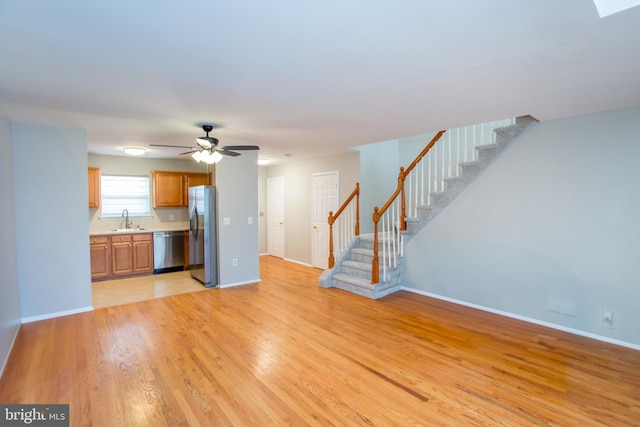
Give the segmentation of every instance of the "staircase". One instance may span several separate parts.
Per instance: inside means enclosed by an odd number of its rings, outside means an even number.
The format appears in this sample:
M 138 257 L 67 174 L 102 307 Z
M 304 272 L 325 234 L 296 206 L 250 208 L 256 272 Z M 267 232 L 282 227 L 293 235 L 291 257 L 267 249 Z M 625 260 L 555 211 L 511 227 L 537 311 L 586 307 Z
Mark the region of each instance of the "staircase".
M 494 161 L 509 144 L 515 140 L 531 125 L 537 121 L 531 116 L 516 117 L 514 124 L 494 129 L 495 138 L 492 143 L 475 146 L 476 160 L 462 162 L 457 165 L 458 171 L 457 176 L 443 178 L 441 183 L 435 185 L 436 191 L 428 191 L 425 203 L 415 203 L 407 208 L 406 228 L 396 225 L 386 231 L 378 233 L 379 247 L 393 247 L 387 242 L 398 242 L 398 250 L 386 250 L 382 255 L 386 260 L 379 268 L 380 283 L 372 283 L 372 262 L 374 255 L 374 234 L 356 236 L 351 245 L 336 261 L 334 266 L 324 271 L 319 280 L 319 285 L 326 288 L 334 287 L 373 299 L 377 299 L 401 289 L 404 283 L 403 254 L 404 242 L 417 233 L 443 210 L 449 203 L 469 185 Z M 415 195 L 412 200 L 425 200 L 424 196 Z

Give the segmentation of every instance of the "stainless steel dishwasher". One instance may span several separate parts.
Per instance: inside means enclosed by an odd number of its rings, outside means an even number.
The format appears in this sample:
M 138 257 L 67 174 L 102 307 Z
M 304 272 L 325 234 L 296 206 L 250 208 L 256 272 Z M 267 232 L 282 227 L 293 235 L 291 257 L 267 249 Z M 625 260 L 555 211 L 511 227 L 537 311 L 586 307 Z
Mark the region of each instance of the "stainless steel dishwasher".
M 154 269 L 153 273 L 156 274 L 174 271 L 180 271 L 184 269 L 184 235 L 183 231 L 170 231 L 166 232 L 153 232 Z

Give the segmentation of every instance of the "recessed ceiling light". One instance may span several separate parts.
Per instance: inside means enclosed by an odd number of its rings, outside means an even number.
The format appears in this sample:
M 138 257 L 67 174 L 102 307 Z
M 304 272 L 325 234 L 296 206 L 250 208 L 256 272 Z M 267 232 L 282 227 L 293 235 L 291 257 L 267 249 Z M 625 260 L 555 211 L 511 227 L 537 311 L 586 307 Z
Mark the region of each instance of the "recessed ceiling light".
M 257 165 L 267 165 L 271 163 L 271 159 L 258 159 L 257 163 L 259 164 Z
M 137 147 L 124 147 L 124 149 L 123 149 L 125 153 L 130 155 L 134 155 L 138 156 L 139 155 L 143 155 L 146 153 L 146 149 L 145 148 Z

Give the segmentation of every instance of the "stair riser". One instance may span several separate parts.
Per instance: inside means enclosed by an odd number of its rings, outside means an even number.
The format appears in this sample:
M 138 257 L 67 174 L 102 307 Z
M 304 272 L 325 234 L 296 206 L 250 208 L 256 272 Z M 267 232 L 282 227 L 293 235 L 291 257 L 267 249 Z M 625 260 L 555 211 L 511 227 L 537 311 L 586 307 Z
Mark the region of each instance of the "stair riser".
M 357 268 L 354 268 L 349 266 L 343 265 L 342 268 L 342 273 L 361 278 L 366 279 L 371 279 L 371 271 L 362 270 Z
M 377 299 L 390 294 L 399 290 L 403 287 L 399 284 L 391 285 L 387 284 L 377 285 L 369 287 L 361 287 L 335 278 L 333 282 L 333 287 L 340 289 L 366 297 L 372 299 Z
M 460 177 L 466 180 L 472 178 L 476 176 L 480 173 L 482 166 L 480 162 L 476 163 L 470 164 L 460 164 Z
M 498 145 L 497 145 L 490 148 L 486 148 L 479 150 L 478 151 L 478 159 L 481 163 L 485 164 L 490 162 L 493 159 L 499 154 L 503 147 Z
M 365 239 L 361 239 L 360 241 L 360 245 L 358 245 L 362 248 L 372 250 L 373 248 L 373 240 Z
M 498 129 L 495 130 L 496 139 L 496 143 L 502 145 L 506 144 L 518 137 L 525 129 L 527 126 L 516 125 L 512 126 Z
M 449 195 L 446 193 L 432 193 L 430 196 L 430 206 L 436 208 L 438 208 L 444 206 L 449 200 L 448 201 Z
M 361 239 L 359 246 L 359 247 L 364 249 L 373 250 L 373 239 L 369 240 L 370 239 Z M 381 238 L 379 238 L 378 242 L 380 248 L 385 240 Z
M 351 253 L 351 260 L 366 263 L 371 264 L 373 257 L 372 255 L 368 255 L 356 253 Z
M 444 184 L 445 191 L 451 194 L 452 193 L 457 193 L 465 183 L 462 179 L 458 177 L 459 178 L 453 178 L 445 179 L 444 182 L 445 186 Z

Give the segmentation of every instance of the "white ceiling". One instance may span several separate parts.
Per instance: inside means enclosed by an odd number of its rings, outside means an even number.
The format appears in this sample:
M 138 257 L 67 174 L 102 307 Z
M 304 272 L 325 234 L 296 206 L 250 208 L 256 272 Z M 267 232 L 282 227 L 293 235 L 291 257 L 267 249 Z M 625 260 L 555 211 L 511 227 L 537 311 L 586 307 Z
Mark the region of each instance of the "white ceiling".
M 12 120 L 85 128 L 91 153 L 121 155 L 123 146 L 148 146 L 153 143 L 191 146 L 202 133 L 197 125 L 210 122 L 222 145 L 260 145 L 260 156 L 282 161 L 287 152 L 295 159 L 341 153 L 354 146 L 490 120 L 526 114 L 545 120 L 640 104 L 640 6 L 600 19 L 592 0 L 459 0 L 455 1 L 379 0 L 268 1 L 170 0 L 0 0 L 0 110 Z M 150 148 L 148 157 L 173 157 L 181 150 Z

